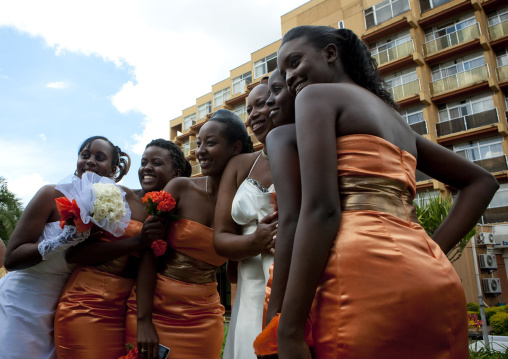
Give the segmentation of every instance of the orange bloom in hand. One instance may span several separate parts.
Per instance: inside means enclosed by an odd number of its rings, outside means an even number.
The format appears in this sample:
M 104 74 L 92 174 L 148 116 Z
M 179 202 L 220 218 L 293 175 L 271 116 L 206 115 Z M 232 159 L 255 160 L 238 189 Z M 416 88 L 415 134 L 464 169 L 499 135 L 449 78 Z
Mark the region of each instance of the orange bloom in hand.
M 162 255 L 166 252 L 167 248 L 167 242 L 161 239 L 155 240 L 157 241 L 152 242 L 151 247 L 155 255 L 155 257 L 158 257 Z
M 170 213 L 174 210 L 176 205 L 176 201 L 168 192 L 162 191 L 153 191 L 148 193 L 142 198 L 142 202 L 147 204 L 145 208 L 148 214 L 153 215 L 157 215 L 167 219 L 173 219 L 177 218 Z M 167 247 L 167 243 L 161 239 L 155 241 L 150 245 L 156 257 L 163 255 L 166 251 Z
M 138 351 L 137 347 L 134 347 L 125 355 L 119 358 L 120 359 L 137 359 L 139 358 Z
M 80 216 L 80 209 L 75 199 L 73 199 L 71 203 L 67 197 L 60 197 L 55 199 L 56 204 L 59 212 L 61 216 L 60 222 L 60 226 L 63 230 L 65 224 L 68 219 L 72 219 L 77 229 L 78 233 L 89 230 L 94 225 L 91 223 L 85 224 L 82 220 Z

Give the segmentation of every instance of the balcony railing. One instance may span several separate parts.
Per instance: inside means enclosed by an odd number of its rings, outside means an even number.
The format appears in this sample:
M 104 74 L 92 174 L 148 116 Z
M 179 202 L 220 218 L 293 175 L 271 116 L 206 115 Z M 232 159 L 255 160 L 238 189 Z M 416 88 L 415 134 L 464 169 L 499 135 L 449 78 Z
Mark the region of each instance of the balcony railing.
M 439 51 L 455 45 L 470 41 L 480 36 L 479 23 L 472 24 L 473 25 L 445 35 L 438 38 L 434 40 L 429 41 L 423 44 L 423 49 L 426 56 Z
M 247 118 L 247 114 L 246 112 L 242 112 L 244 113 L 237 114 L 244 123 L 246 122 Z
M 427 181 L 427 180 L 431 180 L 432 178 L 424 173 L 418 170 L 416 170 L 415 175 L 416 182 Z
M 197 146 L 197 140 L 193 140 L 195 141 L 191 141 L 190 144 L 190 151 L 192 151 L 196 150 Z
M 508 80 L 508 65 L 504 65 L 506 66 L 501 66 L 496 68 L 496 71 L 499 82 L 503 82 Z
M 376 59 L 378 64 L 379 65 L 407 56 L 413 52 L 414 48 L 412 38 L 406 42 L 378 53 L 371 56 Z
M 488 66 L 486 64 L 467 71 L 461 72 L 448 77 L 443 78 L 429 83 L 429 86 L 431 94 L 434 95 L 461 87 L 468 86 L 478 82 L 486 81 L 489 75 Z
M 201 168 L 199 164 L 197 165 L 192 166 L 192 171 L 191 176 L 193 176 L 201 174 Z
M 413 130 L 414 131 L 420 135 L 428 134 L 428 131 L 426 121 L 421 121 L 411 124 L 410 125 L 410 126 Z
M 416 79 L 416 80 L 397 86 L 388 89 L 395 101 L 399 101 L 398 100 L 406 97 L 411 96 L 417 95 L 420 91 L 420 84 L 419 79 Z
M 498 114 L 496 109 L 486 111 L 453 119 L 437 123 L 436 125 L 437 135 L 442 136 L 463 131 L 484 126 L 487 125 L 497 123 L 499 122 Z
M 505 154 L 501 156 L 499 156 L 481 160 L 473 161 L 476 164 L 482 167 L 488 171 L 491 172 L 497 172 L 504 171 L 508 170 L 508 166 Z
M 507 20 L 498 24 L 488 27 L 488 29 L 489 37 L 491 41 L 507 35 L 508 35 L 508 20 Z
M 483 224 L 492 223 L 499 223 L 508 222 L 508 206 L 502 206 L 504 207 L 487 208 L 484 213 L 482 219 Z

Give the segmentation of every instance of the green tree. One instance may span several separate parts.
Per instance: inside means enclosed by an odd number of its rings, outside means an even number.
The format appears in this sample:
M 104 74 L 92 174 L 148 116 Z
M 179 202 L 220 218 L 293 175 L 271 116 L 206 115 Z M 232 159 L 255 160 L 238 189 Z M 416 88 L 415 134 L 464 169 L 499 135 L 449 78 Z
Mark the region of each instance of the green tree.
M 4 242 L 7 245 L 9 239 L 23 211 L 23 208 L 21 202 L 13 193 L 9 191 L 7 186 L 7 182 L 4 177 L 0 177 L 0 237 Z
M 451 196 L 444 197 L 440 194 L 436 195 L 430 195 L 426 198 L 420 197 L 420 200 L 414 202 L 419 223 L 425 230 L 430 237 L 431 237 L 444 220 L 448 214 L 452 206 L 453 202 Z M 464 238 L 455 246 L 452 249 L 447 255 L 448 258 L 452 263 L 459 259 L 464 249 L 472 238 L 476 235 L 476 226 L 470 230 Z

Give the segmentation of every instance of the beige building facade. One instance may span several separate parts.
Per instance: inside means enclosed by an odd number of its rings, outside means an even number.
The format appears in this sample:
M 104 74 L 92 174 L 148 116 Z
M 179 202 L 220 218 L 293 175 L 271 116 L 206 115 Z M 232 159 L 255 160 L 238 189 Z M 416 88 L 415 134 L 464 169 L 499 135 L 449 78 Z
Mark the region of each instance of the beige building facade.
M 506 156 L 508 152 L 508 3 L 503 0 L 350 0 L 313 0 L 281 16 L 281 35 L 297 25 L 319 25 L 351 29 L 364 41 L 377 61 L 379 70 L 400 108 L 400 112 L 414 131 L 432 141 L 444 146 L 493 173 L 502 185 L 481 220 L 479 232 L 492 233 L 491 242 L 475 242 L 476 267 L 471 243 L 466 249 L 463 255 L 454 265 L 462 280 L 468 301 L 478 302 L 477 282 L 485 286 L 487 305 L 494 305 L 508 300 L 508 278 L 504 258 L 508 256 L 508 241 L 503 224 L 508 222 L 508 166 Z M 228 108 L 246 120 L 246 98 L 252 88 L 276 68 L 277 52 L 280 45 L 280 39 L 251 54 L 251 61 L 232 69 L 229 78 L 211 86 L 211 92 L 196 99 L 195 105 L 183 110 L 182 115 L 170 121 L 170 139 L 180 145 L 193 166 L 193 176 L 200 176 L 200 169 L 195 157 L 196 137 L 200 128 L 217 109 Z M 457 191 L 417 171 L 417 200 L 424 199 L 430 195 L 440 193 L 454 196 Z M 497 270 L 492 270 L 492 255 L 497 263 Z M 259 148 L 260 144 L 252 137 L 255 146 Z M 479 268 L 477 276 L 474 268 Z

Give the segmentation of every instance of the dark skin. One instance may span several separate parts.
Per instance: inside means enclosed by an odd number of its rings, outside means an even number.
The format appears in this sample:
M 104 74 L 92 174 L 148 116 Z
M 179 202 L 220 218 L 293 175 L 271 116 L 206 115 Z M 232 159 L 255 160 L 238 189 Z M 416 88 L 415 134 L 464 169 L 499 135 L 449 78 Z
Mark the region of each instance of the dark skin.
M 213 227 L 217 195 L 222 175 L 227 164 L 230 159 L 241 152 L 242 146 L 240 140 L 230 144 L 224 133 L 224 125 L 215 121 L 210 121 L 201 128 L 198 137 L 198 147 L 196 151 L 196 155 L 200 163 L 204 177 L 194 178 L 178 178 L 168 183 L 164 189 L 172 195 L 176 202 L 175 213 L 178 217 L 200 223 L 208 227 Z M 155 257 L 152 251 L 145 251 L 142 256 L 137 279 L 138 332 L 137 339 L 138 350 L 145 358 L 158 358 L 158 349 L 159 339 L 152 321 L 153 299 L 155 288 L 157 271 Z
M 147 193 L 153 191 L 159 191 L 172 179 L 181 175 L 180 170 L 176 167 L 168 149 L 157 146 L 148 146 L 142 155 L 140 168 L 138 170 L 138 175 L 142 190 L 133 191 L 141 198 Z
M 232 203 L 238 189 L 248 175 L 255 161 L 259 157 L 251 173 L 251 177 L 257 180 L 266 188 L 270 187 L 272 183 L 269 161 L 261 156 L 259 152 L 242 154 L 231 159 L 227 165 L 221 180 L 216 209 L 214 237 L 214 245 L 217 253 L 231 260 L 236 261 L 255 256 L 261 253 L 273 253 L 273 249 L 277 230 L 277 214 L 273 213 L 267 216 L 260 221 L 255 232 L 241 236 L 241 227 L 235 223 L 231 215 Z M 256 137 L 264 144 L 266 136 L 274 127 L 272 122 L 269 118 L 269 108 L 266 103 L 269 96 L 268 85 L 260 84 L 252 90 L 247 101 L 247 111 L 249 115 L 247 125 L 251 126 L 254 124 Z M 234 277 L 233 269 L 237 265 L 231 262 L 227 264 L 229 275 Z
M 126 193 L 126 199 L 129 205 L 131 212 L 131 219 L 144 223 L 141 233 L 136 236 L 122 239 L 121 241 L 115 241 L 105 242 L 99 240 L 101 232 L 96 232 L 95 235 L 82 243 L 70 248 L 66 254 L 66 258 L 69 263 L 88 264 L 101 264 L 124 255 L 129 254 L 149 248 L 153 241 L 162 237 L 165 231 L 165 226 L 163 220 L 157 217 L 151 217 L 147 219 L 148 216 L 141 201 L 140 197 L 128 188 L 120 186 Z M 142 183 L 142 186 L 150 188 L 154 190 L 164 188 L 166 178 L 171 179 L 175 173 L 172 167 L 172 160 L 167 152 L 168 159 L 164 157 L 165 161 L 161 158 L 166 154 L 158 147 L 152 150 L 149 146 L 150 151 L 145 151 L 143 157 L 145 162 L 164 162 L 165 171 L 160 171 L 159 176 L 157 176 L 152 164 L 148 164 L 149 170 L 153 177 L 164 178 L 159 182 L 165 182 L 159 185 L 156 181 L 147 181 L 148 185 Z M 90 147 L 91 150 L 97 141 L 107 142 L 100 140 L 95 140 Z M 93 163 L 92 160 L 86 168 L 88 170 Z M 111 147 L 110 154 L 112 156 Z M 105 148 L 104 152 L 108 152 Z
M 21 217 L 19 222 L 11 237 L 6 254 L 5 266 L 7 270 L 13 270 L 27 268 L 32 266 L 41 262 L 42 258 L 37 247 L 37 241 L 47 223 L 58 221 L 60 220 L 60 215 L 56 206 L 55 199 L 64 195 L 55 189 L 55 185 L 46 185 L 40 189 L 27 206 Z M 93 172 L 101 176 L 108 177 L 113 177 L 116 171 L 116 167 L 112 165 L 112 158 L 113 154 L 110 146 L 106 141 L 98 139 L 93 142 L 88 148 L 83 150 L 79 155 L 77 163 L 77 174 L 79 178 L 87 171 Z M 127 190 L 127 199 L 133 213 L 138 213 L 135 202 L 139 200 L 131 191 Z
M 279 49 L 278 66 L 287 83 L 290 92 L 296 95 L 295 109 L 297 142 L 302 194 L 302 199 L 291 258 L 291 262 L 278 330 L 279 358 L 311 358 L 311 353 L 304 339 L 304 328 L 318 284 L 340 224 L 341 214 L 336 162 L 336 137 L 354 134 L 367 134 L 383 138 L 416 157 L 419 170 L 460 190 L 447 218 L 432 237 L 446 253 L 475 225 L 499 186 L 494 177 L 488 172 L 450 151 L 415 134 L 398 114 L 375 95 L 354 83 L 343 69 L 336 46 L 332 43 L 321 49 L 316 49 L 302 37 L 287 42 Z M 274 175 L 275 183 L 281 179 Z
M 274 260 L 277 264 L 274 268 L 270 298 L 267 312 L 265 326 L 269 323 L 276 313 L 280 313 L 289 271 L 294 236 L 298 219 L 299 212 L 294 210 L 300 208 L 301 194 L 300 172 L 296 142 L 296 131 L 294 123 L 294 97 L 289 94 L 286 84 L 279 71 L 275 70 L 269 78 L 270 96 L 267 103 L 271 110 L 270 117 L 277 127 L 267 137 L 267 148 L 269 153 L 271 169 L 274 179 L 289 177 L 293 180 L 286 182 L 276 182 L 278 208 L 279 206 L 279 231 Z

